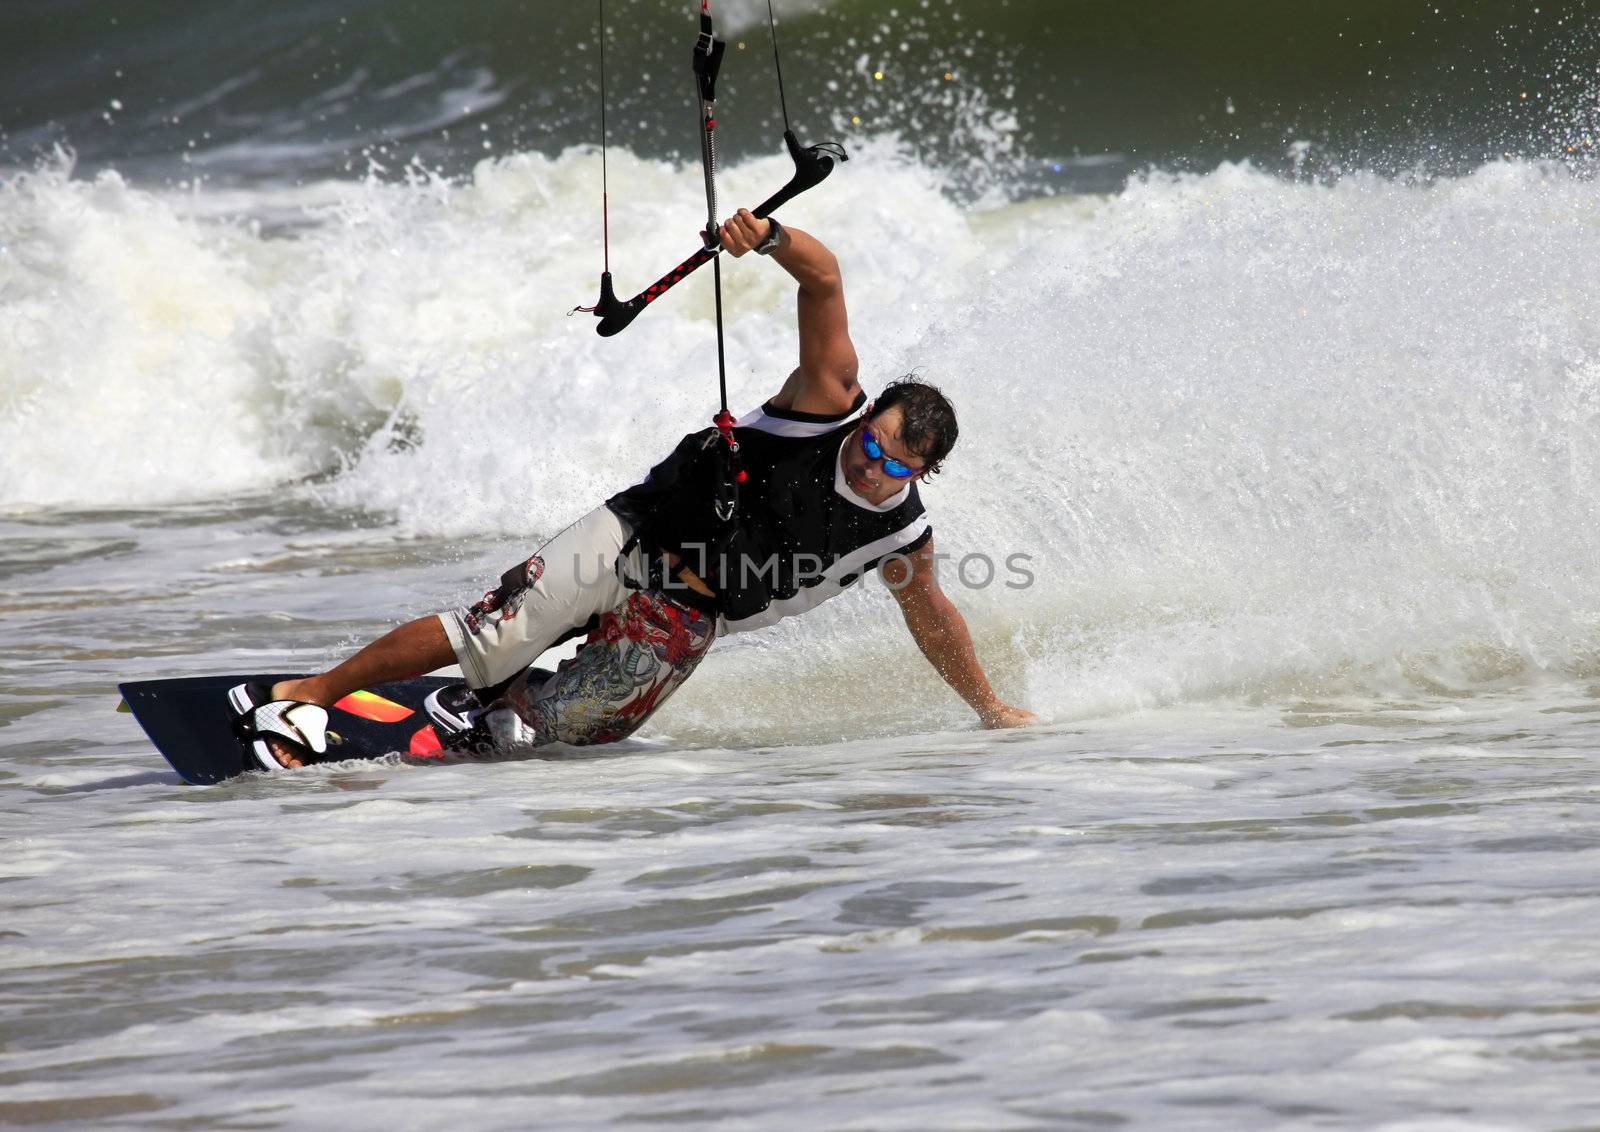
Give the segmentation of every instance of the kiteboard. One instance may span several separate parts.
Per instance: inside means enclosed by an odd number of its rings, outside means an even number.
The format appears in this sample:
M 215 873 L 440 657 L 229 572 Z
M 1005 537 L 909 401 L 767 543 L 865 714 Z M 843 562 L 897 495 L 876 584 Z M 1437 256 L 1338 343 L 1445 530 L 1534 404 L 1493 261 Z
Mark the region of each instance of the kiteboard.
M 220 783 L 255 768 L 234 733 L 227 701 L 227 689 L 245 682 L 268 685 L 297 676 L 277 675 L 226 675 L 135 681 L 119 684 L 123 706 L 131 712 L 153 744 L 186 783 L 206 785 Z M 369 760 L 397 752 L 423 757 L 437 756 L 441 744 L 422 705 L 428 695 L 440 687 L 461 681 L 459 677 L 422 676 L 358 691 L 338 701 L 329 712 L 329 731 L 339 737 L 322 761 Z

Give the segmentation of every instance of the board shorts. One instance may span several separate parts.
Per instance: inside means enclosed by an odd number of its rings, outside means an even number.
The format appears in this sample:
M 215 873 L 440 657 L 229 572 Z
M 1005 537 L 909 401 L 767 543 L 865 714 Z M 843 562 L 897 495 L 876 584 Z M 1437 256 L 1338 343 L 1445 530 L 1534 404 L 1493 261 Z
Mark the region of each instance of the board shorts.
M 676 691 L 697 666 L 717 636 L 717 616 L 700 597 L 662 574 L 662 563 L 652 563 L 617 515 L 602 505 L 564 530 L 502 576 L 499 585 L 474 603 L 437 614 L 468 683 L 490 705 L 481 718 L 498 751 L 559 742 L 580 745 L 614 742 L 634 732 Z M 562 663 L 554 674 L 531 666 L 551 646 L 580 635 L 586 637 L 576 656 Z

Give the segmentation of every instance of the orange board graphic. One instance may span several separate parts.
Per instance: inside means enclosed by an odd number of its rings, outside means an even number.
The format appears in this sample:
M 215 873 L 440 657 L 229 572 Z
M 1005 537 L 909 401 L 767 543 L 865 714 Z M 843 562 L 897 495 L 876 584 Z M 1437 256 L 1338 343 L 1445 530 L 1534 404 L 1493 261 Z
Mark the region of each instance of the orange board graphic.
M 385 723 L 396 723 L 404 720 L 414 714 L 413 710 L 374 693 L 365 690 L 355 692 L 338 701 L 334 706 L 339 709 L 362 718 Z

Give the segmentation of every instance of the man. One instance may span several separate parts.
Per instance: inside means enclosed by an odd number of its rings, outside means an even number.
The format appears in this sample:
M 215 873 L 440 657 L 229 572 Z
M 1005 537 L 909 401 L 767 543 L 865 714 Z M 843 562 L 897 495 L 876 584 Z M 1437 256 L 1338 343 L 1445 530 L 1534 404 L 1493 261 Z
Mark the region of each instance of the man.
M 596 743 L 620 740 L 641 725 L 688 678 L 718 634 L 761 627 L 818 605 L 876 566 L 890 588 L 921 651 L 987 727 L 1025 726 L 1036 718 L 998 699 L 984 676 L 963 617 L 939 587 L 930 528 L 915 483 L 935 474 L 957 438 L 954 410 L 935 388 L 913 380 L 896 382 L 871 405 L 860 386 L 837 259 L 813 236 L 741 210 L 720 229 L 723 250 L 737 258 L 752 250 L 772 257 L 798 281 L 799 364 L 775 397 L 737 423 L 739 502 L 731 521 L 717 506 L 717 484 L 729 481 L 726 446 L 714 428 L 689 436 L 646 478 L 558 534 L 477 603 L 402 625 L 326 673 L 273 686 L 240 685 L 228 693 L 238 732 L 262 770 L 301 766 L 326 751 L 327 705 L 358 689 L 460 663 L 467 684 L 430 699 L 429 712 L 451 747 L 487 754 L 555 742 Z M 587 634 L 584 646 L 554 674 L 529 666 L 554 643 Z

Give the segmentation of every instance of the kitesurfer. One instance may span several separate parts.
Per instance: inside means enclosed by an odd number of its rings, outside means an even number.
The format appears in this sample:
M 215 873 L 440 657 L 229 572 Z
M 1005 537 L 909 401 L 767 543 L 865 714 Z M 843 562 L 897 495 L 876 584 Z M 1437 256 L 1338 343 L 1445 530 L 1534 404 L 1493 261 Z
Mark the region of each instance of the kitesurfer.
M 448 748 L 486 757 L 555 742 L 590 744 L 616 741 L 635 731 L 689 677 L 717 636 L 757 628 L 813 608 L 876 568 L 899 603 L 906 625 L 925 657 L 989 728 L 1035 723 L 1035 716 L 1000 700 L 984 675 L 963 616 L 940 588 L 929 521 L 917 485 L 936 473 L 958 438 L 954 409 L 935 387 L 912 378 L 892 383 L 872 402 L 860 385 L 838 260 L 815 236 L 741 210 L 720 227 L 721 249 L 731 256 L 769 255 L 798 282 L 799 363 L 773 398 L 734 424 L 738 509 L 723 507 L 715 492 L 733 448 L 716 428 L 690 435 L 640 483 L 617 494 L 510 569 L 481 600 L 397 627 L 328 672 L 272 686 L 240 684 L 228 693 L 236 725 L 255 764 L 270 770 L 304 765 L 326 752 L 327 707 L 355 690 L 460 664 L 466 684 L 434 694 L 428 708 Z M 580 635 L 586 637 L 576 656 L 552 673 L 530 667 L 546 648 Z

